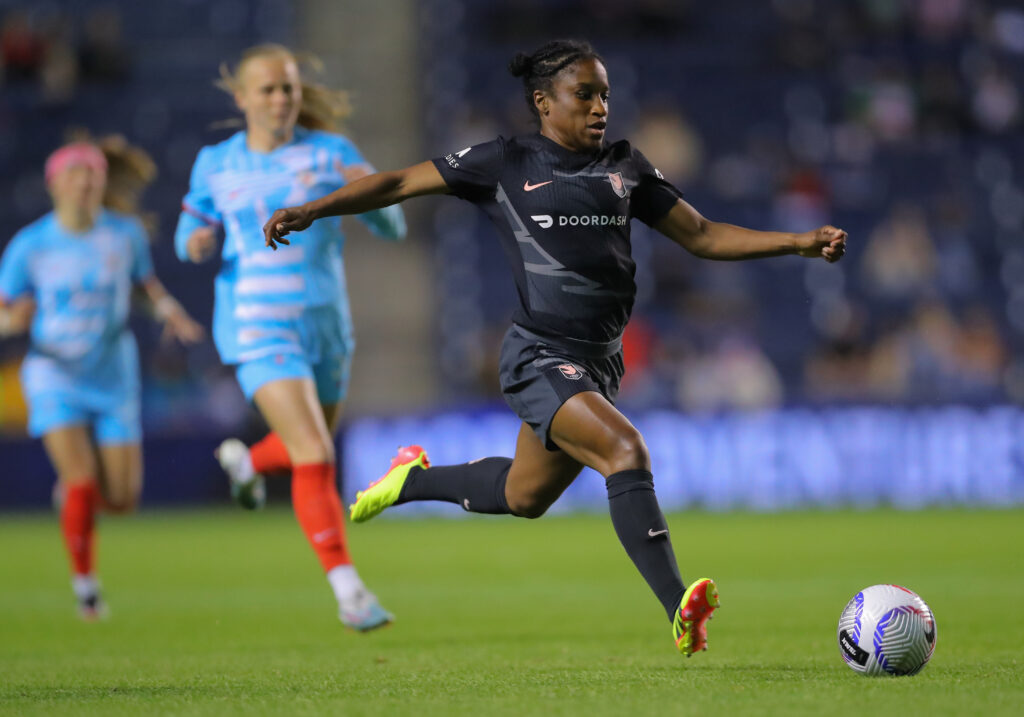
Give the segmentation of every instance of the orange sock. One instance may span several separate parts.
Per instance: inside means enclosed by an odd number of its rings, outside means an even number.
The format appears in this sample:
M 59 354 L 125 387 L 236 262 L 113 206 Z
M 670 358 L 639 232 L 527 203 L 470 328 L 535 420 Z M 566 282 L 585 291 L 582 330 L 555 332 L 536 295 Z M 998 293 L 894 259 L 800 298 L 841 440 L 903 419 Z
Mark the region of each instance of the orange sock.
M 93 570 L 93 559 L 95 515 L 99 502 L 99 491 L 95 480 L 90 479 L 86 481 L 69 484 L 64 489 L 64 500 L 60 515 L 61 527 L 74 575 L 91 575 Z
M 279 436 L 275 433 L 271 432 L 261 440 L 250 447 L 250 459 L 255 472 L 265 475 L 290 471 L 292 467 L 291 461 L 286 448 Z
M 335 467 L 333 463 L 301 464 L 294 467 L 292 479 L 292 501 L 295 514 L 313 549 L 316 553 L 325 572 L 339 565 L 351 564 L 345 541 L 343 510 L 335 481 Z

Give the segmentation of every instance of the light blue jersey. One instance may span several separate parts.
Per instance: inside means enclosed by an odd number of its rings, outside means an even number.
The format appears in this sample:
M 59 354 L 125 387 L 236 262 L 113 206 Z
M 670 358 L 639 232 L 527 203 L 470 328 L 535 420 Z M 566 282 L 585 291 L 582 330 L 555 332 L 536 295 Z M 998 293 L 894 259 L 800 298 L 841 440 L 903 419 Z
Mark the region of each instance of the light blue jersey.
M 0 294 L 8 302 L 24 297 L 34 298 L 37 307 L 30 329 L 30 347 L 21 371 L 23 386 L 30 408 L 30 432 L 35 436 L 66 423 L 93 422 L 103 429 L 97 432 L 101 442 L 138 439 L 139 368 L 135 341 L 126 327 L 133 285 L 149 278 L 154 272 L 145 230 L 136 218 L 102 209 L 92 229 L 77 234 L 62 227 L 52 212 L 21 230 L 9 243 L 0 262 Z
M 354 343 L 342 259 L 343 236 L 340 216 L 319 220 L 303 233 L 301 241 L 274 251 L 265 246 L 262 227 L 275 209 L 300 204 L 334 191 L 345 184 L 343 170 L 360 165 L 372 171 L 353 143 L 340 135 L 296 127 L 293 141 L 269 153 L 249 151 L 244 130 L 216 145 L 204 147 L 196 159 L 174 242 L 179 259 L 187 260 L 187 240 L 198 227 L 222 225 L 225 238 L 221 254 L 222 264 L 216 281 L 213 334 L 221 359 L 227 364 L 244 364 L 274 358 L 279 364 L 296 360 L 311 366 L 352 353 Z M 405 218 L 398 207 L 390 207 L 358 216 L 376 235 L 397 240 L 405 236 Z M 255 388 L 242 385 L 249 396 Z

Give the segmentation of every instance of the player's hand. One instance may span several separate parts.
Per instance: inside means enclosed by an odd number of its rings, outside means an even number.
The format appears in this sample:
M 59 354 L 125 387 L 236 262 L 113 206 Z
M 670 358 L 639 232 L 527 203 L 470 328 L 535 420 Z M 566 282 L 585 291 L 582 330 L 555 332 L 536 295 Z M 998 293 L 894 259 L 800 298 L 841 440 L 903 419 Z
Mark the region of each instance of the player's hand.
M 309 227 L 313 220 L 312 213 L 303 206 L 277 209 L 263 227 L 266 245 L 276 250 L 278 243 L 289 245 L 290 241 L 283 238 L 289 233 L 301 231 Z
M 36 307 L 35 301 L 30 298 L 21 298 L 5 306 L 0 306 L 0 337 L 23 334 L 29 331 Z
M 801 256 L 809 258 L 822 258 L 830 263 L 836 262 L 842 258 L 846 250 L 847 232 L 830 225 L 825 225 L 813 231 L 799 235 L 800 241 L 800 248 L 798 252 Z
M 184 344 L 194 344 L 199 342 L 205 334 L 203 327 L 189 316 L 181 307 L 167 315 L 161 340 L 166 341 L 175 339 Z
M 215 253 L 217 242 L 217 236 L 214 227 L 205 226 L 195 229 L 189 237 L 186 244 L 186 251 L 189 258 L 193 263 L 201 263 L 209 259 Z

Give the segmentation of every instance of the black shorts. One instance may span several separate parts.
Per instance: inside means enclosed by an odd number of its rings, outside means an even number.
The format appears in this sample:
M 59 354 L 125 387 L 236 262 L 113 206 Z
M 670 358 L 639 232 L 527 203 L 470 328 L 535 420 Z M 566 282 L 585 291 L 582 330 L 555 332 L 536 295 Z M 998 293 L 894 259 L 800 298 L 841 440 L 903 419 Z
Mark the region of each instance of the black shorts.
M 564 402 L 576 394 L 586 391 L 596 391 L 614 404 L 624 370 L 621 345 L 618 341 L 606 344 L 543 337 L 514 324 L 506 333 L 502 346 L 499 367 L 501 386 L 505 400 L 516 414 L 531 427 L 549 451 L 560 450 L 550 439 L 551 420 Z

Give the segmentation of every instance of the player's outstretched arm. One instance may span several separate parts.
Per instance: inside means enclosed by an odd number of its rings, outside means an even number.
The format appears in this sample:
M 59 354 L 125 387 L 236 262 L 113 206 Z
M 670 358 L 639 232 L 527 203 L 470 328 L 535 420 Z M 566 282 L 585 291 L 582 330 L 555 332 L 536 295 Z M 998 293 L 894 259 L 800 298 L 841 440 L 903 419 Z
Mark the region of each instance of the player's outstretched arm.
M 691 205 L 680 199 L 655 228 L 690 252 L 699 257 L 718 260 L 737 260 L 793 254 L 811 258 L 822 258 L 830 263 L 840 260 L 845 252 L 847 233 L 840 229 L 827 225 L 806 233 L 765 232 L 707 220 Z
M 392 205 L 411 197 L 448 192 L 448 187 L 433 163 L 428 161 L 404 169 L 375 173 L 344 186 L 328 195 L 299 206 L 276 210 L 263 227 L 266 245 L 276 249 L 276 243 L 290 244 L 284 237 L 290 233 L 304 230 L 317 219 L 331 216 L 359 214 Z
M 155 276 L 151 276 L 140 283 L 141 288 L 152 305 L 154 316 L 160 321 L 164 323 L 164 339 L 174 338 L 184 344 L 194 344 L 201 340 L 204 334 L 202 326 L 193 320 L 177 300 L 172 296 Z

